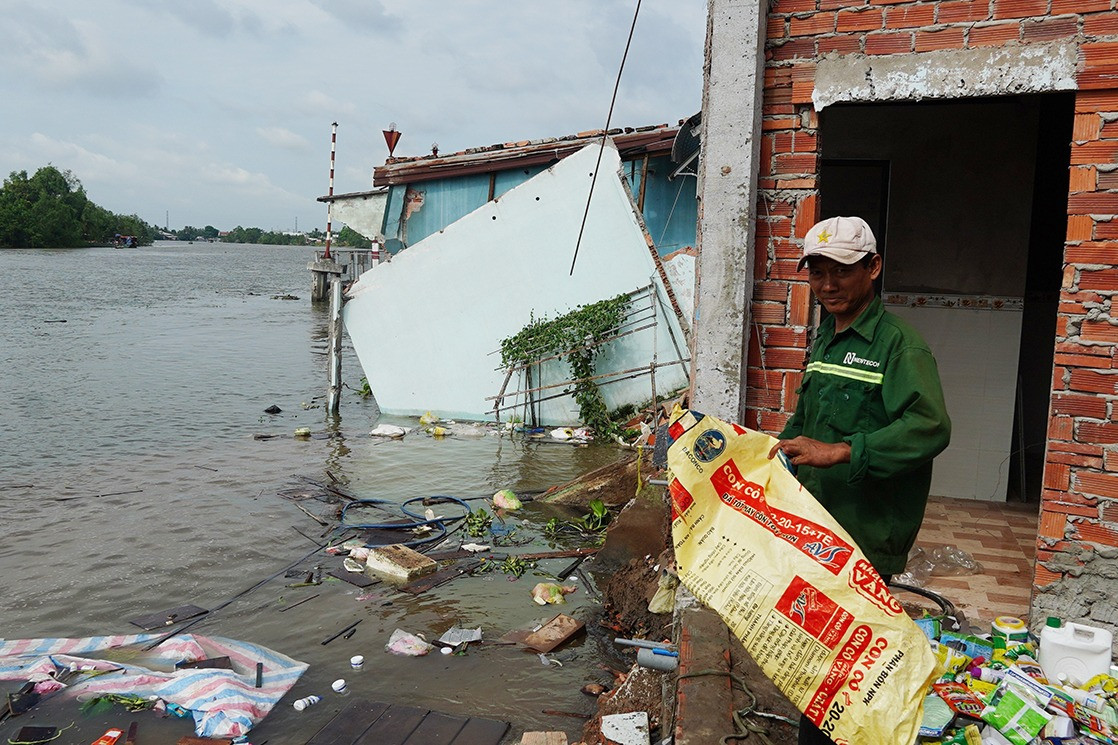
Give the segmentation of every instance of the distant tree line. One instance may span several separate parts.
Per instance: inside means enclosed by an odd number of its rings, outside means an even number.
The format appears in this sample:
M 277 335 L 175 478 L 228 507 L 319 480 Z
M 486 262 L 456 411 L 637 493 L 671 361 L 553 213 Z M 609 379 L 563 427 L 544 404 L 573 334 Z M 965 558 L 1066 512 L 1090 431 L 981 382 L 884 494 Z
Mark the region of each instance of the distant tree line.
M 304 234 L 267 231 L 257 228 L 244 228 L 239 226 L 220 237 L 222 242 L 280 245 L 306 245 L 324 243 L 325 233 L 317 229 Z M 331 244 L 338 246 L 368 248 L 371 240 L 346 226 L 332 235 Z
M 69 170 L 63 171 L 49 165 L 39 169 L 29 178 L 26 171 L 12 172 L 0 188 L 0 247 L 17 248 L 65 248 L 112 244 L 120 236 L 132 236 L 141 244 L 150 244 L 158 235 L 158 230 L 135 215 L 118 215 L 89 200 L 79 180 Z

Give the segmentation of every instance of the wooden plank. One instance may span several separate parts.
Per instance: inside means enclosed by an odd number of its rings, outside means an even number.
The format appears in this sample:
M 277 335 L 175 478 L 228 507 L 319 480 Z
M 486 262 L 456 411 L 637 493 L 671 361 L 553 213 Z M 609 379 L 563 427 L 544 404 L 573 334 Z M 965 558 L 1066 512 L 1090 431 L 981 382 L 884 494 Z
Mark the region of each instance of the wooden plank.
M 531 633 L 523 639 L 523 643 L 530 648 L 542 653 L 548 653 L 583 630 L 585 623 L 561 613 L 551 619 L 538 630 Z
M 425 709 L 411 706 L 391 705 L 388 709 L 361 737 L 354 741 L 352 745 L 402 745 L 423 720 L 429 712 Z
M 563 732 L 526 732 L 523 736 L 520 745 L 568 745 L 567 735 Z
M 388 708 L 388 704 L 361 699 L 352 702 L 332 719 L 308 741 L 305 745 L 349 745 L 368 730 Z
M 410 583 L 398 587 L 399 590 L 411 594 L 419 594 L 471 572 L 481 566 L 481 560 L 462 563 L 447 569 L 441 570 Z
M 368 587 L 376 582 L 362 573 L 351 572 L 343 568 L 335 568 L 326 573 L 327 575 L 346 582 L 361 588 Z
M 434 712 L 429 712 L 422 722 L 408 738 L 403 745 L 442 745 L 450 742 L 463 729 L 469 718 Z
M 476 718 L 471 718 L 455 738 L 449 741 L 446 745 L 498 745 L 510 727 L 509 723 L 500 721 Z

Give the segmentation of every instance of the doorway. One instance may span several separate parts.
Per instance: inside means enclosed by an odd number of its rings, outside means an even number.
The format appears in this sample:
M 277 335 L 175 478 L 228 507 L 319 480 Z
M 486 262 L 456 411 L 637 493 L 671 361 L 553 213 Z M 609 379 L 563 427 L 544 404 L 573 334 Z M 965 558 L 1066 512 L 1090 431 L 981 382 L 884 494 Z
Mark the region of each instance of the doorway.
M 1066 207 L 1074 94 L 1052 94 L 936 102 L 836 105 L 821 112 L 821 217 L 858 213 L 874 228 L 880 248 L 888 247 L 879 290 L 888 309 L 912 323 L 925 337 L 936 356 L 953 425 L 952 444 L 935 462 L 932 490 L 933 495 L 995 502 L 1016 501 L 1039 502 L 1046 445 L 1056 318 L 1067 223 Z

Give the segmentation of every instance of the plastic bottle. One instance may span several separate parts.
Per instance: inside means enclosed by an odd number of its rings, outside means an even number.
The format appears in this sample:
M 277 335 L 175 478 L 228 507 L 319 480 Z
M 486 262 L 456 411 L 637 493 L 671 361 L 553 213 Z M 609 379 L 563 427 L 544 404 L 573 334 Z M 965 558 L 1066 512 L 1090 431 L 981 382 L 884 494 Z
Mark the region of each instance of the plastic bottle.
M 313 705 L 321 701 L 321 697 L 313 695 L 297 700 L 293 703 L 293 707 L 300 712 Z
M 361 669 L 363 665 L 364 661 L 364 657 L 361 655 L 355 655 L 350 658 L 350 664 L 352 669 L 357 670 Z
M 1027 626 L 1023 620 L 1019 618 L 1008 616 L 999 616 L 994 619 L 991 628 L 992 636 L 1001 638 L 1011 642 L 1023 642 L 1028 640 L 1028 630 Z
M 1049 617 L 1041 633 L 1038 661 L 1050 680 L 1057 680 L 1060 673 L 1067 675 L 1070 680 L 1085 681 L 1099 674 L 1107 673 L 1110 667 L 1112 651 L 1112 633 L 1108 630 L 1075 623 L 1063 623 L 1059 618 Z

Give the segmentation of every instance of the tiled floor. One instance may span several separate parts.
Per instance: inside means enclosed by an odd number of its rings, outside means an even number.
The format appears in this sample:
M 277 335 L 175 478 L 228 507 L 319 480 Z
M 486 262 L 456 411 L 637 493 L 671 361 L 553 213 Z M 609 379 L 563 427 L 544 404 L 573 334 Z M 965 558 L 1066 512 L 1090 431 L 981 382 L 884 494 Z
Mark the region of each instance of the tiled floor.
M 954 546 L 970 554 L 982 567 L 976 574 L 949 576 L 933 575 L 924 586 L 946 598 L 965 614 L 967 621 L 979 630 L 988 632 L 991 621 L 998 615 L 1009 615 L 1028 620 L 1039 511 L 1038 504 L 1004 503 L 931 497 L 917 544 L 929 554 L 935 547 Z

